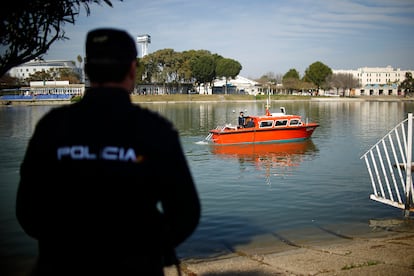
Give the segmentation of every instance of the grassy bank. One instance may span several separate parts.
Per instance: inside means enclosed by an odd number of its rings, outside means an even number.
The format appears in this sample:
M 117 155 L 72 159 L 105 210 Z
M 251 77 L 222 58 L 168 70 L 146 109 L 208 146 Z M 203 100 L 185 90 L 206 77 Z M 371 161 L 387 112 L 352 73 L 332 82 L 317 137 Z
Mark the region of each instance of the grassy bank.
M 134 102 L 154 102 L 191 101 L 195 102 L 198 101 L 247 101 L 266 100 L 268 96 L 262 95 L 255 96 L 251 95 L 243 95 L 237 94 L 233 95 L 211 95 L 189 94 L 169 94 L 167 95 L 131 95 L 131 100 Z M 270 100 L 308 100 L 312 97 L 307 96 L 281 95 L 271 95 Z

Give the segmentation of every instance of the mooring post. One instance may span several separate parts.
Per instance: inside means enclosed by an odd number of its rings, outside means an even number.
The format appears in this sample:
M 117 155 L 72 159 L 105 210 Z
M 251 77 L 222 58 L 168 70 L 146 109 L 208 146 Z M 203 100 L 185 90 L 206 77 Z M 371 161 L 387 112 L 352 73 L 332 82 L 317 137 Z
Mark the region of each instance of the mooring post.
M 406 193 L 405 212 L 404 210 L 405 217 L 408 217 L 410 212 L 411 199 L 412 189 L 411 191 L 412 183 L 412 141 L 413 121 L 413 117 L 412 113 L 408 113 L 408 117 L 407 144 L 407 151 L 406 155 L 407 159 L 406 167 L 405 171 L 406 171 Z

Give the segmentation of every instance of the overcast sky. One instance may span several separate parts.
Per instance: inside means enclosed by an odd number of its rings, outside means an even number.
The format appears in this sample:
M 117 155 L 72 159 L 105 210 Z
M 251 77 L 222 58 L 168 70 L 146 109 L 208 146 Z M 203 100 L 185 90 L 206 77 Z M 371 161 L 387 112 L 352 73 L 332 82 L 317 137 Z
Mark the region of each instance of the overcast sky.
M 83 10 L 74 25 L 66 24 L 64 29 L 69 40 L 55 42 L 44 57 L 48 60 L 55 59 L 77 60 L 78 55 L 84 56 L 84 44 L 87 32 L 92 29 L 100 27 L 112 27 L 124 29 L 134 37 L 143 34 L 150 34 L 149 53 L 162 49 L 171 48 L 179 52 L 192 49 L 196 50 L 203 49 L 240 62 L 243 68 L 240 75 L 251 78 L 257 78 L 269 72 L 282 75 L 292 68 L 298 70 L 301 75 L 310 64 L 319 60 L 333 69 L 356 69 L 362 67 L 383 67 L 390 65 L 395 68 L 414 70 L 414 0 L 408 0 L 179 0 L 126 0 L 122 1 L 112 0 L 113 8 L 106 5 L 91 5 L 91 13 L 88 17 Z

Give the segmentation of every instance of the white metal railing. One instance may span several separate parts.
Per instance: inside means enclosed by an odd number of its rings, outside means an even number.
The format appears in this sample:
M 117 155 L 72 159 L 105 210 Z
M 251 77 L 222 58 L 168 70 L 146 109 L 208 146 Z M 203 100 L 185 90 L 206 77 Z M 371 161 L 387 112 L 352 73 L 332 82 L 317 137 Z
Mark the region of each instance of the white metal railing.
M 410 211 L 414 211 L 413 201 L 414 202 L 412 171 L 413 167 L 412 158 L 413 114 L 409 113 L 407 118 L 399 124 L 367 151 L 361 158 L 365 160 L 366 167 L 367 167 L 374 193 L 369 196 L 373 200 L 399 208 L 404 210 L 407 217 Z
M 223 126 L 218 125 L 215 129 L 220 131 L 220 132 L 225 130 L 226 129 L 230 129 L 237 130 L 237 126 L 231 124 L 227 124 Z M 211 141 L 212 139 L 213 133 L 209 133 L 205 138 L 206 141 Z

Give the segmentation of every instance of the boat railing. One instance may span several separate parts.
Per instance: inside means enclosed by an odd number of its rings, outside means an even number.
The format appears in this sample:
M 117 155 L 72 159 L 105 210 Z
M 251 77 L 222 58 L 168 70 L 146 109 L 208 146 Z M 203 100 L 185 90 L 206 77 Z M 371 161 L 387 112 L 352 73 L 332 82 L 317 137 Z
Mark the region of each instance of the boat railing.
M 237 130 L 237 126 L 236 125 L 228 124 L 223 125 L 225 126 L 221 125 L 217 126 L 215 129 L 220 131 L 231 130 Z
M 414 211 L 414 201 L 412 172 L 413 168 L 412 157 L 413 123 L 413 118 L 412 113 L 409 113 L 407 118 L 395 127 L 365 153 L 361 157 L 365 162 L 371 182 L 374 193 L 370 195 L 370 199 L 399 208 L 404 210 L 406 216 L 408 216 L 410 211 Z
M 205 140 L 207 141 L 211 141 L 211 140 L 213 133 L 209 133 L 206 137 Z
M 230 124 L 225 124 L 227 125 L 219 125 L 214 129 L 217 130 L 220 132 L 222 132 L 226 130 L 237 130 L 238 127 L 234 125 Z M 213 133 L 209 133 L 206 137 L 205 140 L 210 141 L 212 140 Z

